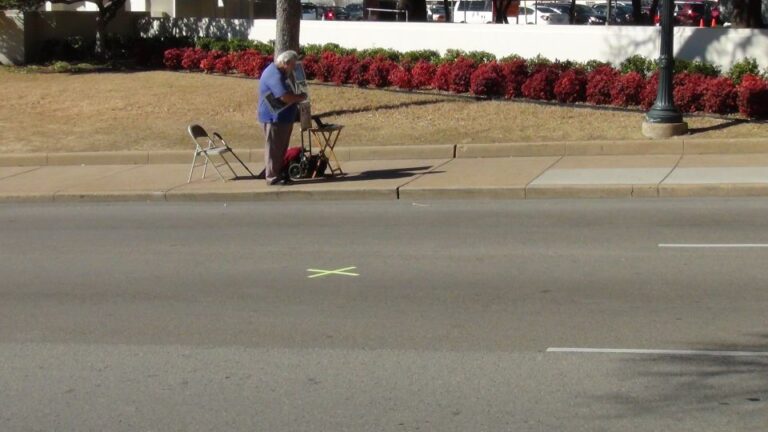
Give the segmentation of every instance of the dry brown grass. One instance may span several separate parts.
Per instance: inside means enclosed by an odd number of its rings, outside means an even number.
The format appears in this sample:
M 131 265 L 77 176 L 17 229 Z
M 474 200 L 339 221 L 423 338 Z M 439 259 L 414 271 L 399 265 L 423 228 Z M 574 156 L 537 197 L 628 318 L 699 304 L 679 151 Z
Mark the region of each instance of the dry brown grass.
M 264 144 L 255 117 L 257 81 L 231 77 L 165 72 L 67 74 L 19 74 L 0 69 L 0 126 L 3 130 L 0 150 L 7 152 L 88 151 L 167 149 L 187 149 L 191 144 L 184 130 L 189 123 L 197 122 L 220 132 L 236 147 L 260 147 Z M 565 140 L 569 141 L 642 139 L 640 128 L 642 113 L 614 112 L 508 102 L 463 100 L 441 95 L 414 94 L 313 85 L 311 91 L 314 113 L 345 111 L 326 120 L 346 125 L 340 142 L 344 145 L 384 145 L 482 143 Z M 692 128 L 728 127 L 695 134 L 701 138 L 722 138 L 768 137 L 768 124 L 738 124 L 728 126 L 728 121 L 690 116 L 687 120 Z

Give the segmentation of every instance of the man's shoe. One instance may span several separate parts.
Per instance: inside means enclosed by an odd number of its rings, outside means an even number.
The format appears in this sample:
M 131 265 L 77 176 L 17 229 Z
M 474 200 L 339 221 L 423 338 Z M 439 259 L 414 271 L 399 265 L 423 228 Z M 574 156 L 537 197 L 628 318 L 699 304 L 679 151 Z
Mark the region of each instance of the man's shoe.
M 281 183 L 282 179 L 278 177 L 279 178 L 275 178 L 267 183 L 271 186 L 277 185 Z
M 281 183 L 284 185 L 290 185 L 294 184 L 294 181 L 288 177 L 286 177 L 282 179 Z

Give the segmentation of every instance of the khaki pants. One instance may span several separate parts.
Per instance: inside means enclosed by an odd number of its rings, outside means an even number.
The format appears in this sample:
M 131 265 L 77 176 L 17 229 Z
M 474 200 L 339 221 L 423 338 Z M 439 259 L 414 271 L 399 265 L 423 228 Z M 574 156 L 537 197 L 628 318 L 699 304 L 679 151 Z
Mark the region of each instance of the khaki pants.
M 293 127 L 293 123 L 262 123 L 263 128 L 266 140 L 265 147 L 265 176 L 268 183 L 285 174 L 283 170 L 287 167 L 283 167 L 285 154 L 288 148 Z

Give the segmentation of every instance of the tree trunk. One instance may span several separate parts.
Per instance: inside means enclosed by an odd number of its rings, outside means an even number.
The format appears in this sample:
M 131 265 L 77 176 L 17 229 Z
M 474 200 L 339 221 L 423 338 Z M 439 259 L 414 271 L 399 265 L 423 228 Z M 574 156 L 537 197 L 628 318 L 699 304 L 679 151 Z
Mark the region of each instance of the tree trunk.
M 496 15 L 494 21 L 495 23 L 500 24 L 509 24 L 507 13 L 509 7 L 510 7 L 512 0 L 493 0 Z
M 575 9 L 576 0 L 571 0 L 571 2 L 569 10 L 569 22 L 571 25 L 576 24 Z
M 632 0 L 633 18 L 633 22 L 638 24 L 641 22 L 642 18 L 642 4 L 641 0 Z
M 408 13 L 408 21 L 425 22 L 427 21 L 427 13 L 426 0 L 398 0 L 398 9 L 405 9 Z
M 450 0 L 443 0 L 443 4 L 445 11 L 445 23 L 452 22 L 453 15 L 453 11 L 451 8 L 451 4 Z
M 732 26 L 738 28 L 762 28 L 763 26 L 761 4 L 761 0 L 732 0 Z
M 649 24 L 651 25 L 655 25 L 655 18 L 658 13 L 658 10 L 659 0 L 652 0 L 649 11 Z
M 300 0 L 277 0 L 276 9 L 276 20 L 275 57 L 288 50 L 299 51 L 300 22 L 301 16 L 301 4 Z
M 106 32 L 106 24 L 103 14 L 100 12 L 96 19 L 96 36 L 94 53 L 97 59 L 107 59 L 107 52 L 105 44 Z

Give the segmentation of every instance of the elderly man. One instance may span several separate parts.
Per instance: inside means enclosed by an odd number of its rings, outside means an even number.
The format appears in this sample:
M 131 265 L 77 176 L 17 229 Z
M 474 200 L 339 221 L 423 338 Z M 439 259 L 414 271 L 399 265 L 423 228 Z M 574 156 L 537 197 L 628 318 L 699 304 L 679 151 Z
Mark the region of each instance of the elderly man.
M 307 100 L 306 94 L 293 94 L 294 78 L 293 73 L 298 57 L 296 51 L 285 51 L 278 56 L 275 61 L 266 68 L 260 77 L 259 91 L 258 119 L 262 125 L 266 139 L 265 154 L 265 175 L 268 185 L 284 184 L 289 183 L 290 179 L 284 169 L 284 157 L 289 144 L 294 122 L 297 115 L 297 103 Z

